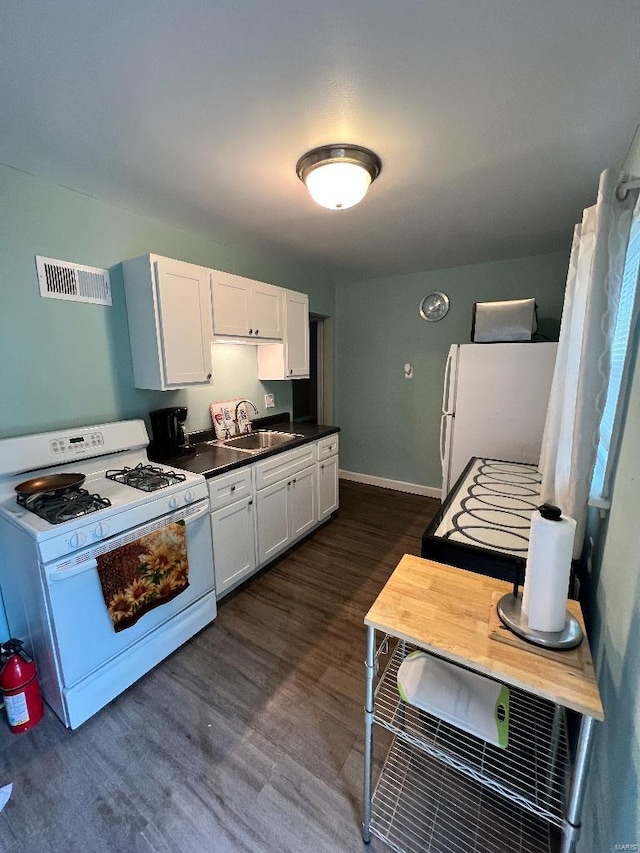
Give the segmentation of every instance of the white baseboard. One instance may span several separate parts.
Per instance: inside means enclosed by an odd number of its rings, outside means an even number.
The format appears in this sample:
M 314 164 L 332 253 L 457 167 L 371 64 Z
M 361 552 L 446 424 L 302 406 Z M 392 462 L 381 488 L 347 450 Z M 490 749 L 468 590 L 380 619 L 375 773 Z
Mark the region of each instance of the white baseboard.
M 417 494 L 435 498 L 441 499 L 441 489 L 422 485 L 395 480 L 343 470 L 339 470 L 339 477 L 342 479 L 380 487 L 408 493 Z

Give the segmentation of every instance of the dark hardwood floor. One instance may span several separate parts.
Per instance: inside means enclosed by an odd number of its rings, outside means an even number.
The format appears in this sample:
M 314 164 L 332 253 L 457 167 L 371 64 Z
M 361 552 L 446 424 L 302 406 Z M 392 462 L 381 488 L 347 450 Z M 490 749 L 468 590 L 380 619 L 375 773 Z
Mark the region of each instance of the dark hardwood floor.
M 136 851 L 171 853 L 286 853 L 362 851 L 360 832 L 362 776 L 365 631 L 363 617 L 404 552 L 419 554 L 421 534 L 440 504 L 435 500 L 342 481 L 340 512 L 334 519 L 220 605 L 216 621 L 75 732 L 65 729 L 50 711 L 35 730 L 20 736 L 12 735 L 3 721 L 0 725 L 0 786 L 13 782 L 12 798 L 0 815 L 0 852 L 13 853 Z M 383 757 L 385 739 L 377 735 L 377 760 Z M 369 851 L 388 849 L 374 838 Z

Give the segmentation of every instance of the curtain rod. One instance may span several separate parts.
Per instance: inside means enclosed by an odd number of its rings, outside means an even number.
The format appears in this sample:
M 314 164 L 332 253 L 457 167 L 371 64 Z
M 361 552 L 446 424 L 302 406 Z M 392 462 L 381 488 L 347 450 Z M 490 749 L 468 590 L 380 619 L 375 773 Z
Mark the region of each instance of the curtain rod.
M 624 201 L 627 197 L 630 191 L 636 189 L 640 188 L 640 178 L 636 177 L 630 177 L 629 179 L 618 184 L 616 191 L 616 195 L 619 201 Z

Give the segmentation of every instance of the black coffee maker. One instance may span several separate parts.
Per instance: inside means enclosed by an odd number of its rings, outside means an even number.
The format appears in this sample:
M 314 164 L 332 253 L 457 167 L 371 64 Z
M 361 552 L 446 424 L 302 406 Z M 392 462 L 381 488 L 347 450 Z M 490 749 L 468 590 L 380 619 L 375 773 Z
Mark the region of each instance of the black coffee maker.
M 150 458 L 159 461 L 171 459 L 193 453 L 193 448 L 190 444 L 184 430 L 184 424 L 186 420 L 188 411 L 187 407 L 169 407 L 149 412 L 152 430 L 152 440 L 148 450 Z

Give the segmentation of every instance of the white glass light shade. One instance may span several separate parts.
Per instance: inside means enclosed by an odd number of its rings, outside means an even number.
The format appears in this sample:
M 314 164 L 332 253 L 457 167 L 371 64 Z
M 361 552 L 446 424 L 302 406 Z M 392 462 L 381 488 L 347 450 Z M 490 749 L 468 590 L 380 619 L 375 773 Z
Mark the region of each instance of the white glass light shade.
M 380 173 L 382 166 L 380 158 L 371 150 L 358 145 L 344 144 L 333 144 L 319 147 L 305 153 L 297 162 L 296 172 L 300 180 L 304 182 L 313 200 L 327 209 L 340 210 L 352 207 L 363 199 L 370 185 Z
M 364 167 L 354 163 L 342 162 L 334 162 L 315 167 L 306 177 L 305 183 L 312 198 L 320 205 L 326 208 L 336 210 L 349 208 L 361 201 L 365 196 L 371 182 L 371 177 Z

